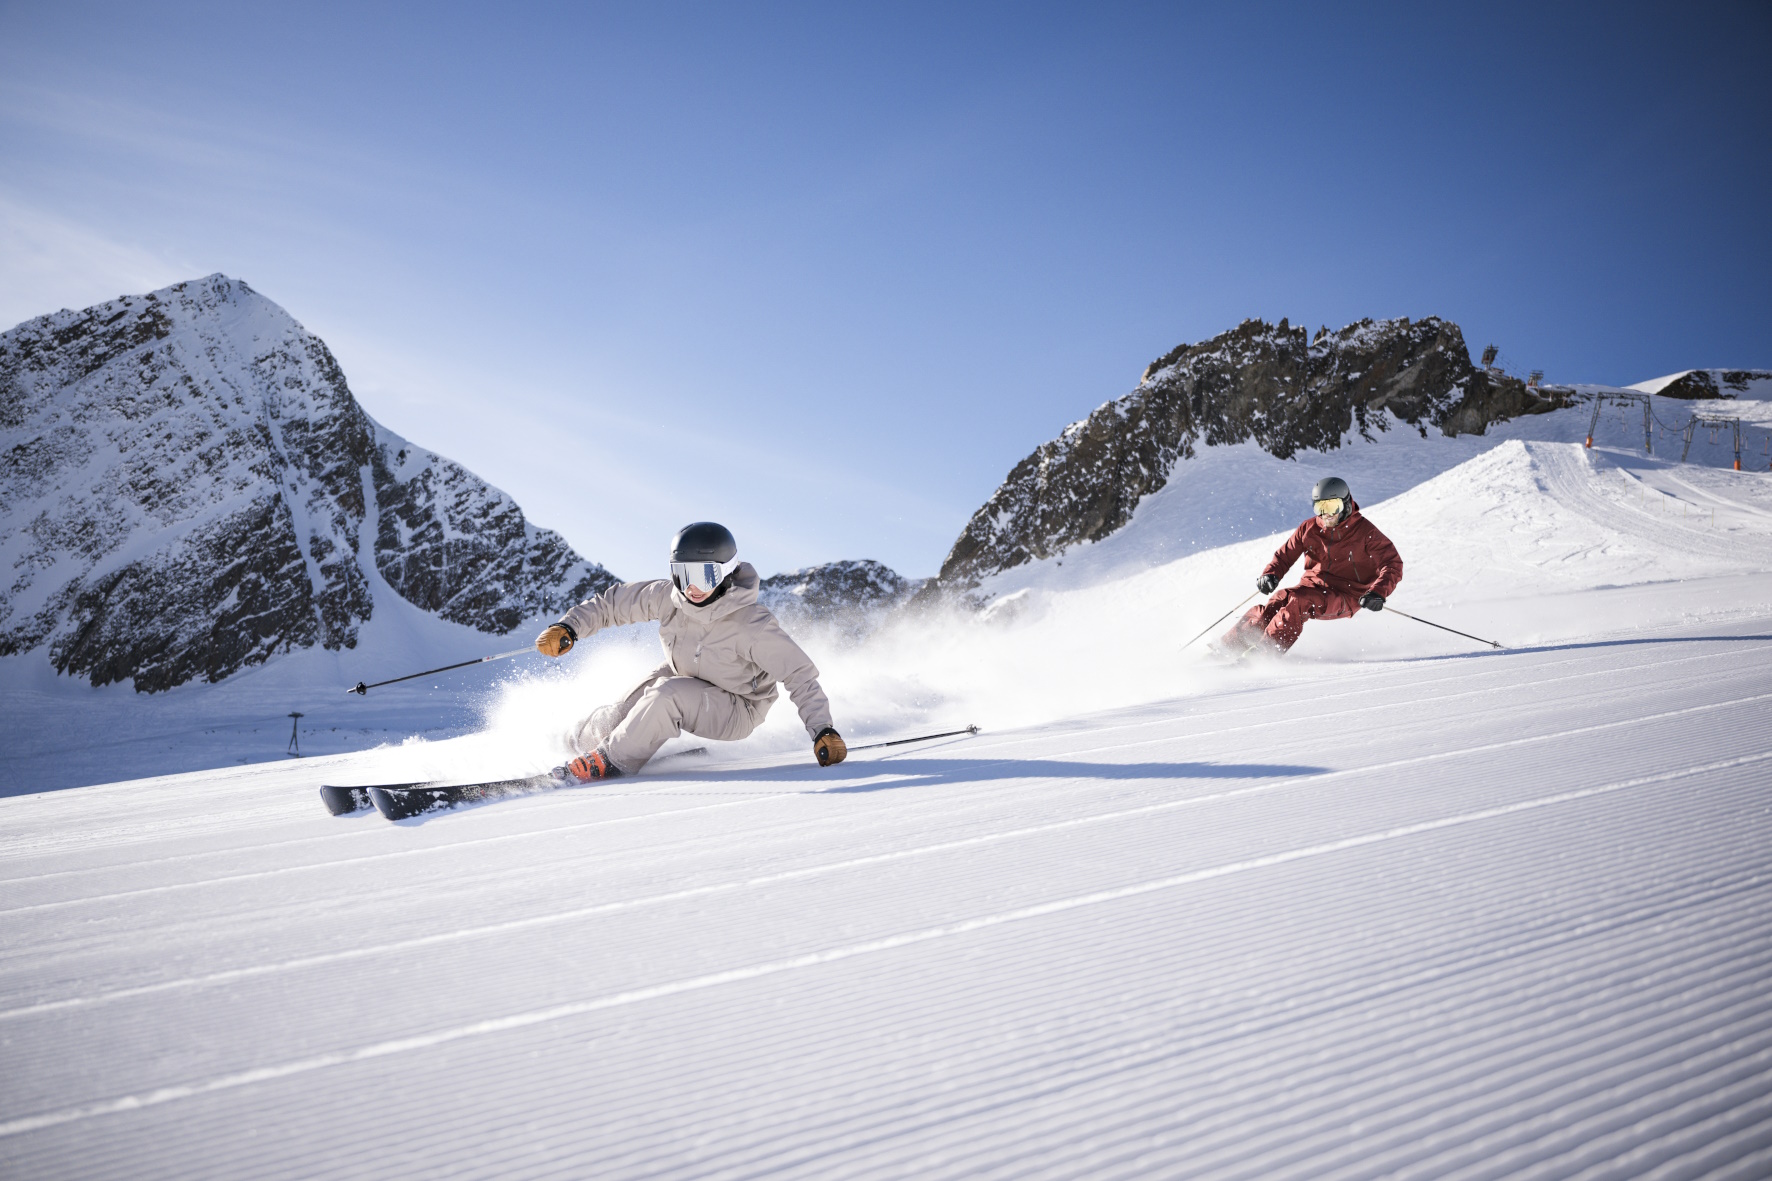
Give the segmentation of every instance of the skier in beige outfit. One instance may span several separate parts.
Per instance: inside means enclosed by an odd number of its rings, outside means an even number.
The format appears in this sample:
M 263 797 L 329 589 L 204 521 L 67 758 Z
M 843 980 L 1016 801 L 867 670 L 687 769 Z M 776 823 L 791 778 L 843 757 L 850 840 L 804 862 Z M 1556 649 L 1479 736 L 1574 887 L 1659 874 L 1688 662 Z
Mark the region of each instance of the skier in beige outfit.
M 688 525 L 673 538 L 669 579 L 619 584 L 574 607 L 537 637 L 536 649 L 554 658 L 601 628 L 657 620 L 667 659 L 621 700 L 598 709 L 575 728 L 572 741 L 581 755 L 554 772 L 564 782 L 585 782 L 638 772 L 665 742 L 685 730 L 704 738 L 733 741 L 745 738 L 761 724 L 784 683 L 811 738 L 819 764 L 832 765 L 846 758 L 846 745 L 835 729 L 815 665 L 758 600 L 758 577 L 752 565 L 738 560 L 736 543 L 728 529 L 709 521 Z

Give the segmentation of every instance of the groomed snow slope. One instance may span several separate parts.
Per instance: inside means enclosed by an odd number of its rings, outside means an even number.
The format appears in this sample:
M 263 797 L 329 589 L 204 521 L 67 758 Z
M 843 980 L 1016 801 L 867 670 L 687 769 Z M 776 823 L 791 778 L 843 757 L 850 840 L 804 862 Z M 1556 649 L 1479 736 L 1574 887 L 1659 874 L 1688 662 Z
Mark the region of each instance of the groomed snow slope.
M 1772 475 L 1670 465 L 1564 443 L 1509 440 L 1367 509 L 1410 562 L 1396 606 L 1509 644 L 1495 652 L 1384 613 L 1311 628 L 1286 662 L 1226 669 L 1178 646 L 1243 594 L 1277 537 L 1258 538 L 1105 577 L 1031 586 L 984 625 L 909 632 L 818 659 L 851 741 L 977 720 L 980 737 L 872 753 L 820 770 L 785 702 L 751 741 L 661 760 L 640 777 L 402 822 L 325 816 L 316 785 L 516 769 L 546 761 L 563 720 L 618 689 L 648 657 L 636 628 L 574 653 L 558 678 L 508 687 L 484 732 L 448 742 L 0 799 L 0 1175 L 30 1177 L 288 1176 L 625 1177 L 1766 1177 L 1772 1163 Z
M 1772 630 L 1765 620 L 1494 654 L 1306 668 L 1285 680 L 820 768 L 764 758 L 708 778 L 686 769 L 398 824 L 324 816 L 312 786 L 355 770 L 350 758 L 78 790 L 4 802 L 6 956 L 0 966 L 0 1172 L 16 1177 L 365 1176 L 541 1177 L 1765 1176 L 1772 1167 L 1772 674 Z

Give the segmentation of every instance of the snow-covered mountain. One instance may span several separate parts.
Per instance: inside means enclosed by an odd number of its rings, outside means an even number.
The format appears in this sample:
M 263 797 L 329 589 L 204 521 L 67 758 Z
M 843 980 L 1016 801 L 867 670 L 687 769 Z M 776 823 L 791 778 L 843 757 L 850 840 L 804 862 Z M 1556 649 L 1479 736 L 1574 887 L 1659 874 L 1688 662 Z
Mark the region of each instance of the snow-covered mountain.
M 1103 405 L 1019 462 L 991 498 L 975 513 L 943 562 L 940 572 L 916 597 L 919 603 L 951 598 L 994 575 L 1112 535 L 1129 521 L 1142 500 L 1166 486 L 1177 466 L 1210 449 L 1248 442 L 1282 460 L 1304 450 L 1333 450 L 1350 431 L 1367 439 L 1398 424 L 1438 436 L 1479 434 L 1496 421 L 1553 410 L 1568 403 L 1565 391 L 1532 389 L 1519 379 L 1473 365 L 1458 325 L 1432 317 L 1422 320 L 1363 320 L 1335 332 L 1250 320 L 1204 343 L 1179 346 L 1149 365 L 1135 391 Z
M 580 557 L 557 534 L 532 525 L 515 502 L 464 468 L 387 430 L 361 410 L 326 344 L 244 282 L 219 275 L 28 321 L 0 337 L 0 656 L 45 648 L 54 669 L 102 684 L 131 680 L 137 690 L 162 690 L 196 679 L 216 681 L 281 652 L 354 649 L 362 626 L 376 613 L 413 610 L 495 635 L 562 608 L 615 581 L 603 567 Z
M 875 630 L 892 610 L 912 596 L 925 580 L 906 578 L 885 565 L 871 560 L 845 560 L 818 565 L 761 579 L 758 598 L 790 629 L 803 626 L 829 629 L 848 639 L 858 639 Z
M 1634 384 L 1628 388 L 1634 391 L 1682 399 L 1725 399 L 1746 398 L 1758 400 L 1772 399 L 1772 370 L 1750 369 L 1697 369 L 1684 371 L 1648 381 Z

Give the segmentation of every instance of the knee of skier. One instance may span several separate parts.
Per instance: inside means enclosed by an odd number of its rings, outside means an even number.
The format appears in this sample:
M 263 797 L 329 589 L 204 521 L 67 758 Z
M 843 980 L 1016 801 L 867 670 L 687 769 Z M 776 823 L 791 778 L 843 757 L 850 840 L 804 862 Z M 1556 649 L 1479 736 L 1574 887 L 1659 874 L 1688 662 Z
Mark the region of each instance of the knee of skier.
M 594 714 L 567 728 L 564 735 L 564 745 L 575 754 L 583 754 L 595 748 L 604 735 L 598 734 L 595 726 L 598 714 Z
M 642 704 L 652 711 L 660 711 L 669 719 L 674 730 L 680 732 L 693 704 L 699 697 L 705 684 L 697 679 L 686 677 L 672 677 L 649 690 Z

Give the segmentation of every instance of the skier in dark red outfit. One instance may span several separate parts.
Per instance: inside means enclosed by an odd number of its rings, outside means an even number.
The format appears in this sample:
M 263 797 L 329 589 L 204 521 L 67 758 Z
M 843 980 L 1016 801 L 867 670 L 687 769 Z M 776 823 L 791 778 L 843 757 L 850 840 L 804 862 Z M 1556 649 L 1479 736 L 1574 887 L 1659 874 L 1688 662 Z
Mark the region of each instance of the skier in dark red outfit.
M 1297 640 L 1307 619 L 1349 619 L 1362 607 L 1378 612 L 1403 578 L 1403 562 L 1391 541 L 1360 513 L 1346 482 L 1333 476 L 1319 481 L 1311 491 L 1316 515 L 1296 528 L 1256 580 L 1259 592 L 1273 596 L 1265 603 L 1252 608 L 1218 643 L 1223 650 L 1235 655 L 1263 646 L 1276 654 L 1286 652 Z M 1299 584 L 1273 594 L 1281 579 L 1301 556 L 1305 559 L 1305 573 Z

